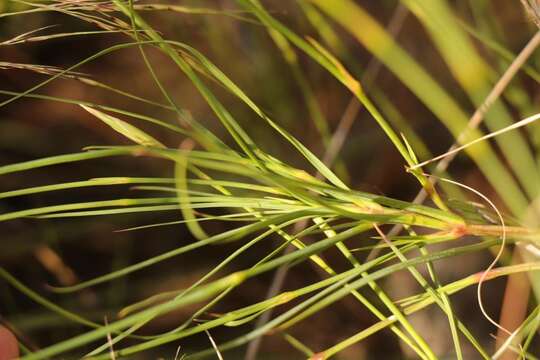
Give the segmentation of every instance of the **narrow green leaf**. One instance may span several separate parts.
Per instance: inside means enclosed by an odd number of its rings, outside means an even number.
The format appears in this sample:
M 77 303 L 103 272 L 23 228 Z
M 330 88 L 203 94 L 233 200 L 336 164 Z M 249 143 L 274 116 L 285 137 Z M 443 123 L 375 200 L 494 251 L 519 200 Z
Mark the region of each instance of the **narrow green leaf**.
M 108 125 L 113 129 L 124 136 L 138 144 L 144 146 L 162 148 L 166 148 L 163 144 L 141 130 L 130 124 L 124 121 L 98 110 L 85 105 L 79 105 L 88 112 L 96 117 Z

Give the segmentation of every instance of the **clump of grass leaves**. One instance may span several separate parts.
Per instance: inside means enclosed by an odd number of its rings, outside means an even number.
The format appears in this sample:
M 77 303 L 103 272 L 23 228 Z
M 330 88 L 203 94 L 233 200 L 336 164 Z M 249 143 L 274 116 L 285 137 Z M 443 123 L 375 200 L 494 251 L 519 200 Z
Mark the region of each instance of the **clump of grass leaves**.
M 87 187 L 130 186 L 163 194 L 155 197 L 137 197 L 51 205 L 0 214 L 0 222 L 31 216 L 38 219 L 81 217 L 180 210 L 183 218 L 173 223 L 185 223 L 197 241 L 113 272 L 66 287 L 50 287 L 55 293 L 70 294 L 141 271 L 148 271 L 155 264 L 177 256 L 185 256 L 205 246 L 235 242 L 237 248 L 191 286 L 181 290 L 159 294 L 125 306 L 117 319 L 101 325 L 55 305 L 0 268 L 0 277 L 54 313 L 87 327 L 81 334 L 34 352 L 27 350 L 23 359 L 61 358 L 74 353 L 94 359 L 127 358 L 150 349 L 220 327 L 235 327 L 253 322 L 268 311 L 290 303 L 287 309 L 250 331 L 197 353 L 187 354 L 190 359 L 215 354 L 226 357 L 228 352 L 266 334 L 281 334 L 302 355 L 319 359 L 328 358 L 380 331 L 388 328 L 421 359 L 435 359 L 438 355 L 407 317 L 434 304 L 447 318 L 454 346 L 453 356 L 463 359 L 462 342 L 466 341 L 475 349 L 477 358 L 492 358 L 490 353 L 452 310 L 451 294 L 498 277 L 540 269 L 535 253 L 540 240 L 537 229 L 516 224 L 490 223 L 472 211 L 456 212 L 438 191 L 434 179 L 418 165 L 417 154 L 428 159 L 432 157 L 419 136 L 399 117 L 387 117 L 378 109 L 390 103 L 379 90 L 366 94 L 362 83 L 346 69 L 355 66 L 334 28 L 339 25 L 352 35 L 424 103 L 462 145 L 484 136 L 477 124 L 470 125 L 466 110 L 361 7 L 349 0 L 319 0 L 299 1 L 300 8 L 320 33 L 320 40 L 306 39 L 276 19 L 258 0 L 237 0 L 240 10 L 229 11 L 118 0 L 108 1 L 12 1 L 25 9 L 4 14 L 0 17 L 23 16 L 27 13 L 57 11 L 97 26 L 95 31 L 41 35 L 46 28 L 28 32 L 2 43 L 3 47 L 58 38 L 111 32 L 124 34 L 126 41 L 103 50 L 66 69 L 26 64 L 1 63 L 2 68 L 21 68 L 48 74 L 48 79 L 23 92 L 0 91 L 8 97 L 0 107 L 24 97 L 74 104 L 134 143 L 130 146 L 90 146 L 79 153 L 65 154 L 0 167 L 0 176 L 44 167 L 110 157 L 157 158 L 168 161 L 174 169 L 174 177 L 105 177 L 0 192 L 0 199 Z M 300 51 L 349 89 L 354 100 L 368 111 L 403 158 L 403 163 L 432 201 L 433 207 L 353 190 L 334 171 L 266 113 L 203 53 L 185 43 L 165 38 L 144 19 L 145 12 L 162 10 L 227 17 L 256 26 L 264 26 L 291 67 L 302 89 L 310 114 L 327 146 L 333 141 L 326 120 L 320 111 L 297 58 Z M 463 91 L 477 107 L 491 107 L 477 115 L 493 133 L 514 123 L 506 104 L 493 100 L 486 105 L 485 99 L 492 90 L 494 69 L 479 56 L 467 33 L 482 39 L 474 30 L 456 20 L 445 0 L 405 0 L 402 6 L 419 18 Z M 509 131 L 495 138 L 508 162 L 507 168 L 487 140 L 463 147 L 503 201 L 512 216 L 522 220 L 539 194 L 540 176 L 535 156 L 521 133 Z M 326 349 L 312 350 L 288 333 L 288 329 L 351 294 L 360 308 L 368 309 L 379 321 Z M 210 320 L 195 321 L 250 278 L 310 261 L 327 275 L 323 279 L 243 307 L 233 309 Z M 166 103 L 156 103 L 91 79 L 76 71 L 80 66 L 123 49 L 137 51 Z M 148 48 L 157 49 L 167 56 L 194 85 L 235 142 L 231 148 L 175 103 L 146 54 Z M 273 132 L 287 141 L 313 167 L 313 174 L 293 167 L 261 150 L 206 83 L 214 82 L 252 110 L 252 121 L 262 121 Z M 58 78 L 69 78 L 170 111 L 180 121 L 170 122 L 126 110 L 78 100 L 40 95 L 39 89 Z M 502 243 L 522 248 L 526 263 L 502 266 L 446 284 L 439 283 L 433 262 L 496 248 Z M 528 348 L 539 328 L 537 299 L 534 308 L 493 357 L 510 350 L 529 358 Z M 157 317 L 195 303 L 199 307 L 188 320 L 170 332 L 151 336 L 137 335 L 137 330 Z M 402 270 L 408 270 L 423 290 L 418 294 L 395 302 L 380 286 L 380 280 Z M 283 242 L 247 269 L 230 272 L 229 264 L 269 237 L 279 237 Z M 180 146 L 172 149 L 136 126 L 139 121 L 177 133 Z M 347 271 L 335 271 L 320 254 L 334 246 L 351 265 Z M 240 225 L 219 234 L 207 234 L 204 221 L 234 221 Z M 347 243 L 352 238 L 367 240 L 363 250 L 372 253 L 364 262 Z M 504 62 L 515 57 L 500 45 L 484 41 Z M 454 246 L 453 240 L 474 235 L 478 241 L 468 245 Z M 464 190 L 444 183 L 445 190 L 464 200 Z M 535 82 L 540 78 L 531 65 L 522 68 Z M 403 235 L 385 233 L 389 225 L 402 227 Z M 428 251 L 429 244 L 448 243 L 444 250 Z M 363 295 L 362 288 L 370 288 L 378 302 Z M 84 355 L 79 350 L 94 343 L 95 349 Z M 427 279 L 416 267 L 422 265 L 429 269 Z M 204 213 L 208 209 L 222 209 L 219 216 Z M 126 337 L 138 342 L 133 345 L 122 345 Z M 166 225 L 144 225 L 131 230 Z M 378 246 L 369 241 L 374 237 L 380 240 Z M 540 289 L 532 283 L 537 297 Z

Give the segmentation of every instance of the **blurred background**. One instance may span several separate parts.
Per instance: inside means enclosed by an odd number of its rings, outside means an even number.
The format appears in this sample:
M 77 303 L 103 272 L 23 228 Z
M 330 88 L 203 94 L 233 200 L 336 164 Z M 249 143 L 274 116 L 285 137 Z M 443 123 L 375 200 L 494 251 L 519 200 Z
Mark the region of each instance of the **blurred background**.
M 340 130 L 345 139 L 334 163 L 334 170 L 354 189 L 411 201 L 419 190 L 416 180 L 405 172 L 402 159 L 367 111 L 350 109 L 351 94 L 316 63 L 295 51 L 303 83 L 263 26 L 220 14 L 185 14 L 173 11 L 148 11 L 142 15 L 167 38 L 182 41 L 201 51 L 258 103 L 275 120 L 321 158 L 325 156 L 327 141 L 347 116 L 351 127 Z M 116 230 L 179 219 L 180 214 L 169 212 L 114 216 L 40 220 L 31 218 L 0 223 L 0 265 L 29 287 L 59 305 L 101 323 L 105 313 L 111 322 L 121 307 L 162 291 L 186 288 L 235 248 L 234 244 L 203 248 L 196 256 L 177 257 L 125 278 L 72 295 L 56 295 L 47 290 L 47 285 L 71 285 L 161 253 L 193 240 L 183 224 L 122 233 Z M 127 140 L 76 105 L 25 97 L 0 108 L 0 166 L 60 154 L 76 152 L 89 145 L 130 144 Z M 426 149 L 414 149 L 424 154 L 441 154 L 454 142 L 453 137 L 409 90 L 338 25 L 333 28 L 345 48 L 338 56 L 357 79 L 366 78 L 365 91 L 383 98 L 382 112 L 388 117 L 407 124 L 425 143 Z M 64 69 L 114 44 L 127 40 L 121 33 L 57 38 L 14 45 L 0 45 L 0 90 L 22 92 L 51 76 L 30 69 L 16 68 L 6 63 L 49 65 Z M 472 114 L 475 109 L 464 94 L 418 20 L 393 0 L 355 1 L 386 27 L 391 22 L 395 39 Z M 44 168 L 0 177 L 0 191 L 105 176 L 173 176 L 170 164 L 152 159 L 110 158 Z M 516 55 L 536 31 L 517 0 L 450 0 L 455 16 Z M 36 349 L 80 333 L 83 328 L 54 315 L 5 282 L 0 282 L 0 314 L 2 322 L 11 328 L 29 348 Z M 165 102 L 152 80 L 136 48 L 118 50 L 75 69 L 83 76 L 148 99 Z M 314 349 L 324 349 L 374 322 L 375 318 L 348 299 L 344 299 L 342 306 L 325 310 L 293 329 L 293 334 Z M 233 143 L 193 85 L 165 56 L 149 48 L 147 54 L 173 99 L 226 142 Z M 178 120 L 172 112 L 72 79 L 58 79 L 38 90 L 38 94 L 86 101 L 125 109 L 174 123 Z M 214 83 L 210 87 L 262 149 L 294 166 L 312 171 L 298 154 L 243 105 Z M 41 12 L 0 18 L 0 43 L 26 32 L 53 25 L 39 34 L 97 30 L 94 25 L 57 12 Z M 80 189 L 0 200 L 1 213 L 59 203 L 130 197 L 134 191 L 128 188 L 105 187 L 94 189 Z M 404 358 L 411 355 L 387 329 L 354 346 L 336 357 L 342 359 Z M 455 297 L 456 314 L 487 344 L 494 329 L 480 314 L 472 287 Z M 318 39 L 319 34 L 295 1 L 264 0 L 266 8 L 298 33 Z M 413 322 L 425 333 L 431 345 L 442 353 L 451 352 L 453 346 L 446 333 L 447 321 L 429 309 L 413 317 Z M 443 281 L 454 280 L 485 268 L 492 258 L 486 253 L 437 263 Z M 515 80 L 521 90 L 507 100 L 517 115 L 539 108 L 538 86 L 534 80 L 520 73 Z M 249 282 L 216 309 L 216 313 L 261 299 L 272 279 L 271 273 Z M 474 165 L 465 155 L 452 162 L 452 176 L 498 200 Z M 303 358 L 279 337 L 264 338 L 258 359 L 288 359 Z M 171 344 L 140 357 L 172 359 L 179 344 L 185 352 L 210 346 L 205 334 Z M 419 289 L 407 274 L 398 273 L 386 280 L 385 287 L 394 298 L 406 297 Z M 307 263 L 289 272 L 284 288 L 293 288 L 321 278 Z M 154 321 L 143 329 L 143 333 L 162 332 L 173 328 L 189 315 L 189 309 Z M 505 282 L 497 280 L 485 286 L 486 307 L 493 315 L 498 313 Z M 151 2 L 226 10 L 239 9 L 233 0 L 177 1 Z M 178 147 L 183 139 L 174 133 L 140 122 L 138 126 L 171 148 Z M 472 36 L 479 51 L 500 75 L 509 64 L 483 42 Z M 303 86 L 309 86 L 326 121 L 319 124 L 306 104 Z M 212 334 L 218 343 L 253 326 L 249 324 L 244 327 L 223 329 Z M 0 14 L 27 9 L 26 4 L 6 0 L 0 2 Z M 227 224 L 213 223 L 205 227 L 211 234 L 227 229 Z M 537 70 L 540 57 L 535 53 L 527 64 Z M 229 359 L 243 358 L 244 348 L 226 355 Z M 271 246 L 262 243 L 255 249 L 263 255 Z M 330 252 L 326 256 L 340 266 L 339 256 Z M 531 137 L 530 147 L 536 147 L 540 138 Z M 241 260 L 234 263 L 236 269 L 245 268 Z M 12 97 L 4 92 L 0 101 Z

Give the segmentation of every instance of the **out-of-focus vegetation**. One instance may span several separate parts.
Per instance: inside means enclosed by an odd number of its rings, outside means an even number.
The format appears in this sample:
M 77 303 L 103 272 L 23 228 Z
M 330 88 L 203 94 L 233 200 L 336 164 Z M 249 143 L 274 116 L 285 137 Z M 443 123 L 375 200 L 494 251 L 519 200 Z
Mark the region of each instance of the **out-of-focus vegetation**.
M 540 126 L 535 123 L 538 106 L 540 5 L 534 0 L 426 0 L 378 1 L 346 0 L 68 1 L 0 1 L 0 218 L 2 233 L 0 256 L 0 321 L 18 337 L 23 358 L 168 359 L 211 357 L 258 359 L 493 358 L 505 359 L 538 357 L 539 288 L 536 272 L 539 268 Z M 422 166 L 417 165 L 447 151 L 454 144 L 464 149 Z

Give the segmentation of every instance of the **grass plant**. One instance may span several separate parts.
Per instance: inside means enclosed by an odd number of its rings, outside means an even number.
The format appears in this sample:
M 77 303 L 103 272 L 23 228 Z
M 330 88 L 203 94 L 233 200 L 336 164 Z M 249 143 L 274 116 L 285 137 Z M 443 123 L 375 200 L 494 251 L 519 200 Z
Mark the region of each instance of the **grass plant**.
M 74 37 L 111 36 L 121 40 L 65 68 L 3 61 L 0 66 L 11 71 L 33 71 L 47 78 L 23 91 L 3 90 L 0 106 L 8 108 L 19 101 L 65 104 L 103 124 L 125 141 L 121 144 L 91 145 L 77 152 L 49 156 L 0 166 L 1 178 L 62 166 L 75 168 L 86 162 L 97 166 L 102 161 L 167 163 L 168 176 L 117 174 L 105 177 L 69 179 L 5 189 L 0 192 L 1 201 L 52 194 L 117 189 L 117 195 L 130 191 L 131 196 L 89 199 L 48 203 L 33 207 L 2 207 L 0 222 L 22 221 L 31 224 L 58 218 L 67 223 L 81 218 L 100 219 L 135 216 L 139 224 L 127 226 L 122 232 L 149 231 L 182 223 L 193 239 L 161 254 L 126 264 L 113 271 L 74 283 L 47 286 L 47 291 L 57 297 L 70 297 L 125 280 L 129 289 L 131 276 L 177 257 L 197 257 L 207 247 L 226 248 L 210 269 L 185 288 L 155 294 L 123 305 L 104 324 L 56 304 L 0 267 L 0 277 L 12 287 L 60 318 L 79 325 L 77 333 L 38 349 L 26 349 L 22 359 L 85 357 L 91 359 L 132 358 L 181 340 L 186 359 L 210 356 L 227 359 L 229 353 L 264 336 L 283 337 L 297 358 L 330 359 L 384 330 L 403 344 L 403 356 L 425 359 L 452 358 L 502 358 L 509 355 L 535 359 L 531 344 L 537 341 L 539 283 L 535 282 L 540 241 L 537 219 L 540 184 L 537 114 L 528 112 L 535 106 L 531 93 L 515 79 L 524 77 L 537 88 L 539 72 L 529 59 L 540 42 L 536 27 L 530 33 L 531 42 L 516 56 L 491 33 L 459 18 L 447 0 L 404 0 L 399 7 L 419 22 L 454 82 L 453 91 L 431 73 L 427 66 L 401 46 L 392 29 L 386 28 L 360 4 L 351 0 L 298 0 L 295 14 L 315 26 L 312 36 L 306 36 L 270 5 L 256 0 L 238 0 L 229 9 L 120 0 L 106 1 L 10 0 L 0 18 L 8 19 L 56 12 L 92 30 L 64 32 L 47 24 L 37 29 L 27 29 L 1 43 L 2 47 L 20 47 Z M 353 189 L 345 156 L 319 156 L 204 53 L 184 40 L 170 38 L 148 19 L 161 11 L 187 17 L 210 17 L 243 24 L 243 31 L 264 31 L 275 45 L 267 55 L 282 58 L 293 74 L 290 83 L 297 87 L 306 110 L 298 119 L 311 118 L 323 148 L 329 149 L 337 137 L 346 137 L 346 130 L 332 134 L 332 124 L 316 96 L 317 85 L 308 77 L 305 61 L 342 85 L 367 113 L 401 160 L 402 176 L 413 178 L 425 196 L 409 201 Z M 455 146 L 435 158 L 423 138 L 372 78 L 369 85 L 358 80 L 362 70 L 347 47 L 351 40 L 361 46 L 415 96 L 449 134 Z M 314 348 L 294 333 L 294 328 L 329 308 L 340 306 L 346 298 L 359 310 L 373 315 L 374 322 L 325 348 Z M 526 273 L 533 290 L 528 312 L 518 327 L 509 328 L 483 307 L 482 282 Z M 124 51 L 141 58 L 149 84 L 161 94 L 162 100 L 149 99 L 93 78 L 82 70 L 85 66 Z M 221 304 L 251 282 L 285 267 L 292 271 L 309 263 L 319 278 L 285 291 L 279 285 L 271 296 L 223 310 Z M 190 83 L 226 132 L 216 132 L 171 93 L 155 59 L 156 54 L 165 58 Z M 108 104 L 47 94 L 43 89 L 58 81 L 72 81 L 103 93 L 122 97 L 137 103 L 137 109 L 116 107 Z M 475 286 L 479 292 L 470 300 L 505 340 L 496 348 L 488 335 L 479 333 L 455 311 L 454 295 Z M 431 305 L 446 319 L 446 337 L 451 338 L 452 349 L 441 354 L 412 319 Z M 489 267 L 479 266 L 476 273 L 448 282 L 436 267 L 443 258 L 458 263 L 479 252 L 497 255 Z M 493 190 L 488 196 L 447 170 L 455 155 L 468 158 Z M 294 163 L 279 158 L 253 136 L 245 118 L 291 149 L 301 159 Z M 138 330 L 179 309 L 188 309 L 190 315 L 171 330 L 150 335 Z M 401 299 L 394 297 L 385 280 L 403 272 L 417 283 L 418 293 Z M 208 338 L 207 349 L 191 349 L 189 340 L 200 334 Z M 156 223 L 144 222 L 146 215 L 162 215 L 177 218 Z M 324 255 L 333 250 L 348 267 L 337 266 Z M 512 251 L 521 252 L 524 262 L 517 264 L 506 261 Z M 479 44 L 504 67 L 498 67 L 479 50 Z M 256 257 L 253 248 L 267 244 L 264 256 Z M 228 337 L 213 337 L 221 329 L 232 329 Z M 523 2 L 534 17 L 535 2 Z M 522 102 L 512 101 L 512 94 L 522 94 Z M 228 230 L 214 232 L 216 222 Z M 258 322 L 267 312 L 277 314 Z M 12 241 L 7 233 L 4 247 Z

